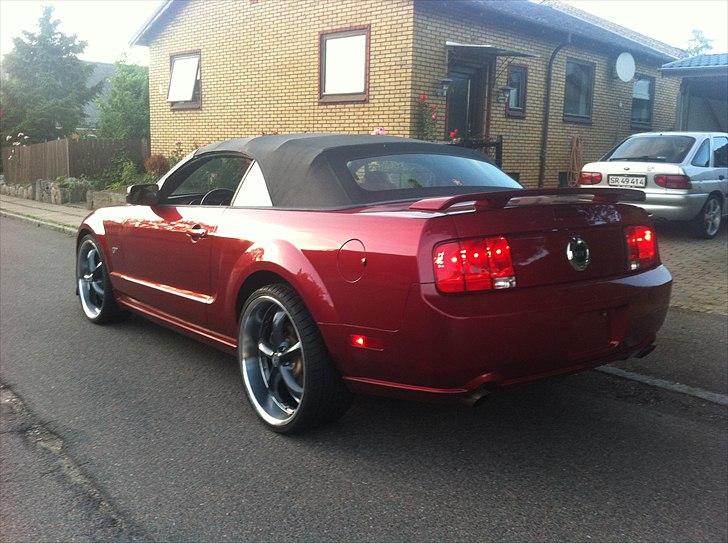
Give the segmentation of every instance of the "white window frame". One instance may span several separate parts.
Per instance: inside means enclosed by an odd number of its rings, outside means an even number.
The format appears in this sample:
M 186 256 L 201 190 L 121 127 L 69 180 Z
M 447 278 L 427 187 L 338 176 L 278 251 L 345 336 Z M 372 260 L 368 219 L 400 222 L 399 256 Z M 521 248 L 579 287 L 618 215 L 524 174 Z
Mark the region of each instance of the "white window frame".
M 640 74 L 636 74 L 633 80 L 632 89 L 632 95 L 630 115 L 630 122 L 632 126 L 646 128 L 652 125 L 654 113 L 654 108 L 656 79 L 653 77 Z M 634 103 L 636 99 L 648 103 L 649 110 L 649 119 L 645 121 L 636 119 L 634 117 Z M 647 97 L 635 95 L 639 85 L 645 81 L 647 84 Z
M 320 37 L 319 66 L 320 76 L 319 87 L 319 97 L 321 102 L 329 102 L 366 101 L 368 97 L 370 30 L 370 26 L 362 26 L 335 31 L 321 32 Z
M 201 105 L 201 56 L 199 52 L 172 54 L 170 60 L 170 73 L 167 97 L 167 101 L 174 108 L 199 108 Z M 195 87 L 199 84 L 198 96 L 195 99 Z M 182 90 L 178 89 L 182 86 Z

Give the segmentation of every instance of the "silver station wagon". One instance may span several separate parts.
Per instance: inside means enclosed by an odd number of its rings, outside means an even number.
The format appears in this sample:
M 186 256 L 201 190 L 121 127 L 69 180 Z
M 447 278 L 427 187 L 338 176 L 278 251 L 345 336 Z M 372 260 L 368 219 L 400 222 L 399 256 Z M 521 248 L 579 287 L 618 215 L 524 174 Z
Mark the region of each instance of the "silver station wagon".
M 675 221 L 689 221 L 696 236 L 703 238 L 712 238 L 718 233 L 726 210 L 726 197 L 728 193 L 728 134 L 703 132 L 665 132 L 661 133 L 642 133 L 631 136 L 619 144 L 597 162 L 588 163 L 582 168 L 579 185 L 591 187 L 618 187 L 639 189 L 645 192 L 646 200 L 639 204 L 656 219 Z

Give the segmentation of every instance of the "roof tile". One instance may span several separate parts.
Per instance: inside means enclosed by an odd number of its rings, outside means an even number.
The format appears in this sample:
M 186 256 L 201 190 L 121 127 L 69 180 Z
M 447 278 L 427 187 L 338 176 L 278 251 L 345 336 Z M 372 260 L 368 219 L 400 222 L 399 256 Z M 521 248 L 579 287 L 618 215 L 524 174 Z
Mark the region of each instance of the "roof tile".
M 703 54 L 677 60 L 666 64 L 662 66 L 662 70 L 674 70 L 688 68 L 706 68 L 719 67 L 724 68 L 728 67 L 728 53 L 720 53 L 718 54 Z

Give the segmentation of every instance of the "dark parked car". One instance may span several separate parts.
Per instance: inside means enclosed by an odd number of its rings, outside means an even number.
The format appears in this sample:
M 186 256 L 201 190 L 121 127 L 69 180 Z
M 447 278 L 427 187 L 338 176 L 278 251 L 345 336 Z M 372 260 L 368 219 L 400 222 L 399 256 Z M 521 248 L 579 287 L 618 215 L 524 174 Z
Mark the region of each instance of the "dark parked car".
M 346 411 L 351 391 L 416 398 L 442 398 L 474 402 L 497 388 L 579 370 L 649 352 L 667 311 L 672 276 L 661 263 L 653 230 L 643 209 L 615 202 L 644 198 L 640 191 L 605 189 L 526 190 L 474 150 L 383 136 L 293 135 L 231 140 L 205 147 L 188 156 L 156 184 L 130 187 L 127 206 L 100 209 L 89 215 L 78 231 L 77 284 L 84 313 L 92 322 L 103 323 L 128 309 L 238 356 L 246 395 L 260 419 L 279 432 L 296 431 L 337 418 Z

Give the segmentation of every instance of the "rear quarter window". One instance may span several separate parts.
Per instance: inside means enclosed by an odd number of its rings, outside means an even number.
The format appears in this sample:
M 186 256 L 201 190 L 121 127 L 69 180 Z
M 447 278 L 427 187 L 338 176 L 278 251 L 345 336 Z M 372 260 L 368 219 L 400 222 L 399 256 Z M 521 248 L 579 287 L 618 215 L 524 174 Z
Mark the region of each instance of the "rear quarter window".
M 710 163 L 710 140 L 706 138 L 702 143 L 696 153 L 691 163 L 693 166 L 702 167 L 708 167 Z

